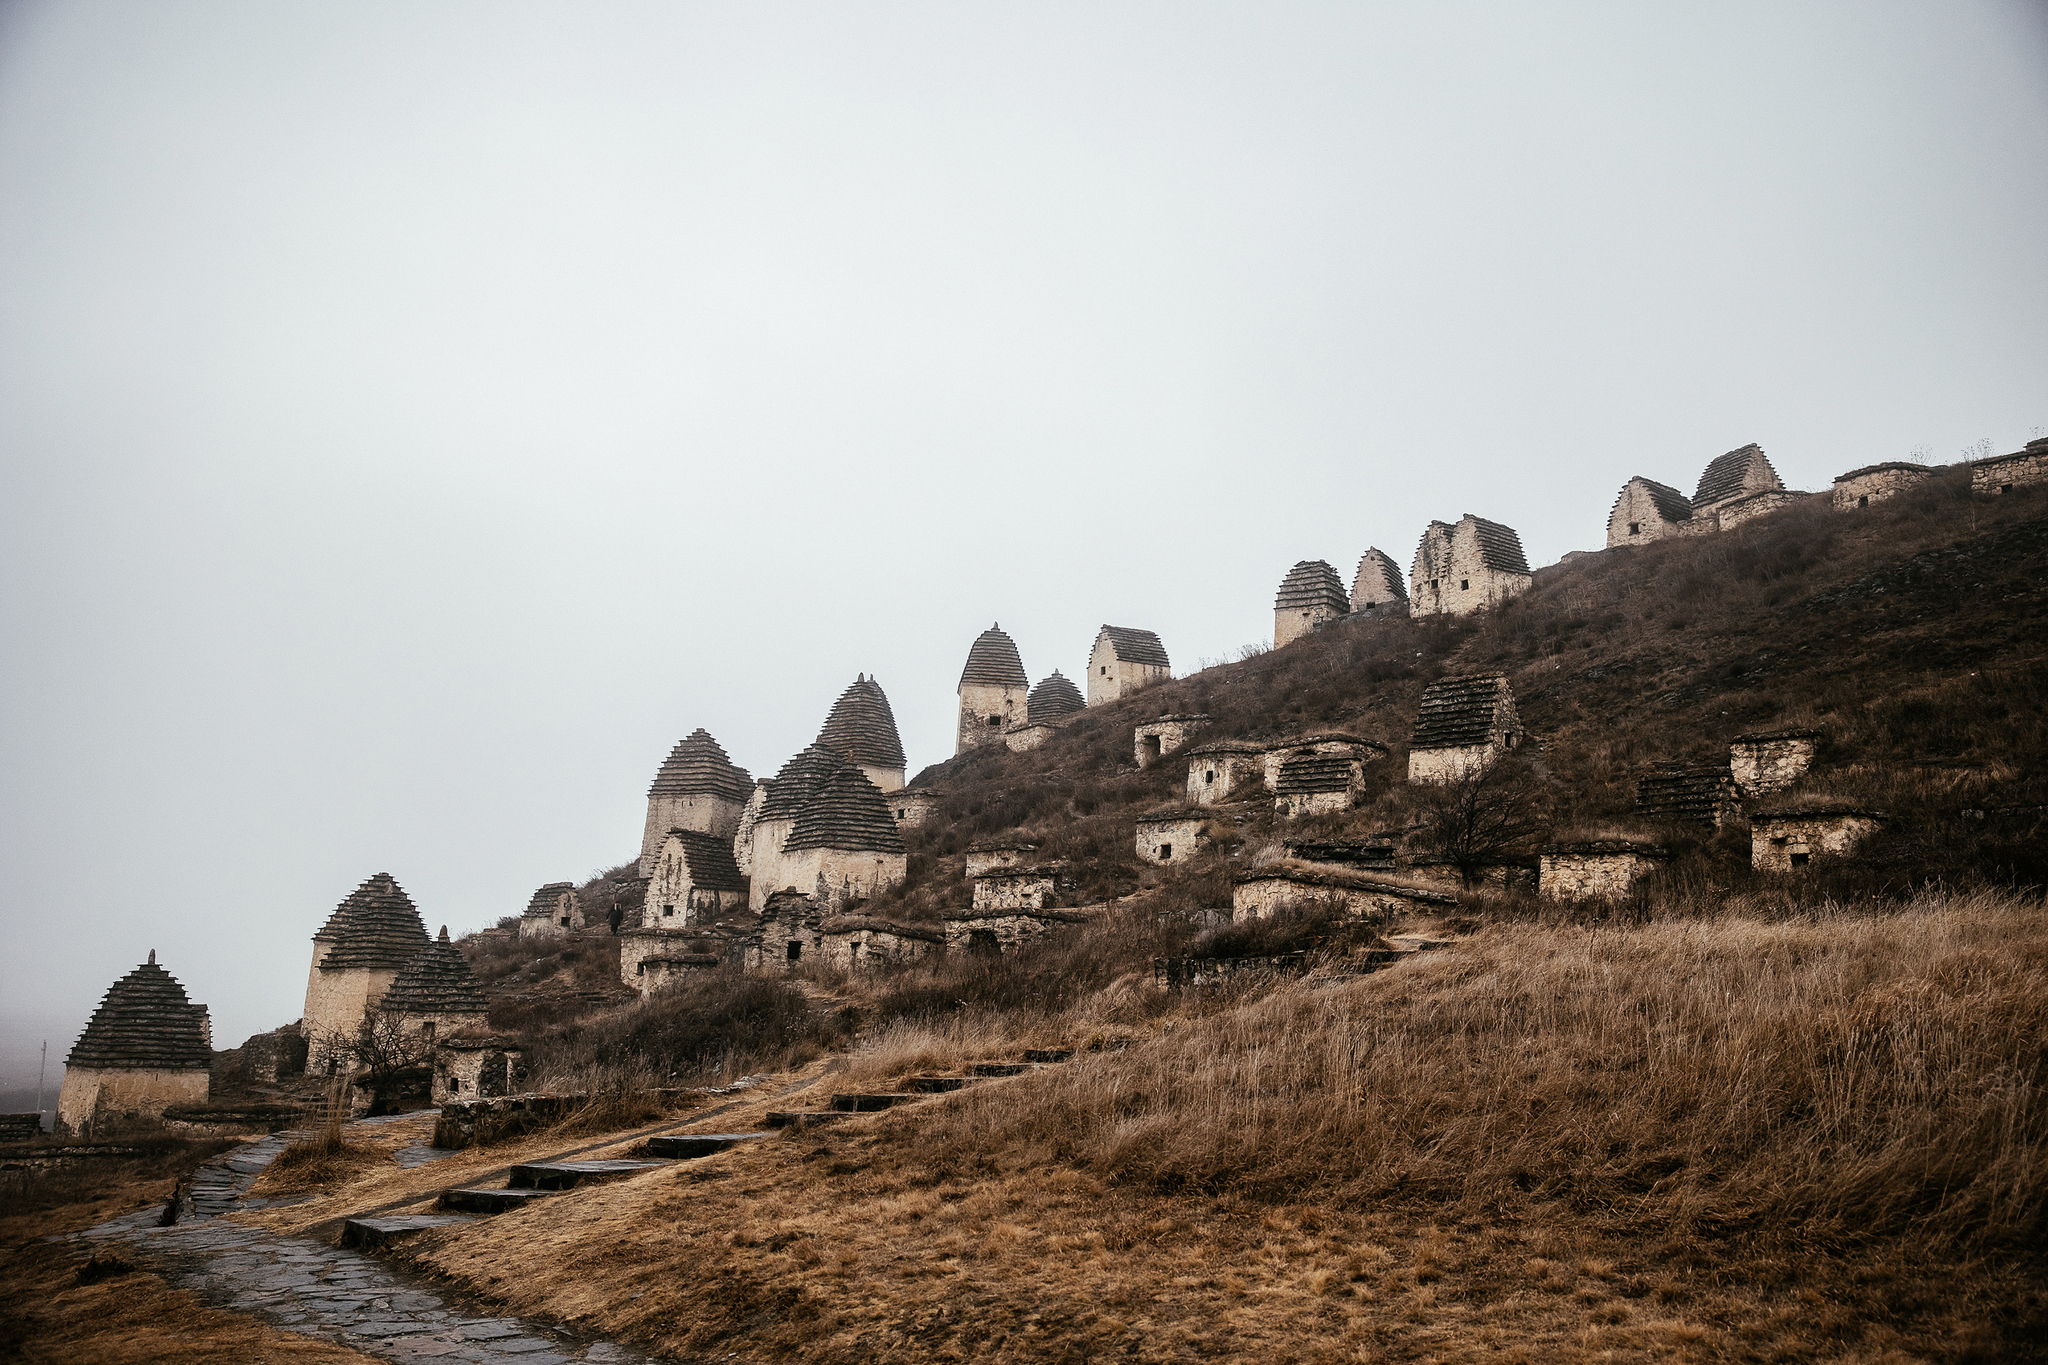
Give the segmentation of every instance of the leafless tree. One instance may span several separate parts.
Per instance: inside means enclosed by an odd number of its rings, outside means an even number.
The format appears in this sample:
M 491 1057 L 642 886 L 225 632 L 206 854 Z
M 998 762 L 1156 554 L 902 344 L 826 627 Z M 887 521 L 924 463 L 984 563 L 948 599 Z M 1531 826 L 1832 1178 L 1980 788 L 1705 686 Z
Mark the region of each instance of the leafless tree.
M 1475 887 L 1488 864 L 1529 852 L 1548 826 L 1548 793 L 1539 775 L 1525 759 L 1505 754 L 1492 763 L 1472 766 L 1447 783 L 1419 785 L 1411 789 L 1420 820 L 1419 842 L 1423 848 L 1456 869 L 1465 888 Z
M 335 1051 L 346 1058 L 354 1074 L 353 1084 L 371 1092 L 371 1114 L 386 1112 L 402 1090 L 409 1073 L 429 1065 L 433 1046 L 432 1035 L 420 1028 L 405 1028 L 402 1016 L 374 1008 L 366 1015 L 352 1038 L 337 1044 Z

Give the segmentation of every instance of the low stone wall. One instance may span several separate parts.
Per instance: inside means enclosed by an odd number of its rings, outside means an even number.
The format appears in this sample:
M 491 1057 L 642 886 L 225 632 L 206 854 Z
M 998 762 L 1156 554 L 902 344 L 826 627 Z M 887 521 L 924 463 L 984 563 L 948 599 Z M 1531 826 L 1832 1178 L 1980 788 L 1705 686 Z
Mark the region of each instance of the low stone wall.
M 1834 808 L 1830 809 L 1761 811 L 1751 814 L 1753 868 L 1758 870 L 1786 873 L 1802 870 L 1815 855 L 1844 856 L 1880 827 L 1883 817 L 1878 813 L 1860 809 Z
M 1288 954 L 1221 958 L 1157 958 L 1153 960 L 1156 983 L 1165 989 L 1196 988 L 1221 984 L 1241 975 L 1252 973 L 1270 973 L 1284 975 L 1300 975 L 1308 970 L 1308 952 L 1297 952 Z
M 1139 860 L 1155 864 L 1188 860 L 1209 842 L 1205 833 L 1209 818 L 1205 813 L 1170 812 L 1141 817 L 1136 821 L 1135 850 Z
M 18 1113 L 14 1114 L 0 1114 L 0 1143 L 13 1143 L 30 1141 L 41 1135 L 41 1115 L 37 1113 Z
M 1408 780 L 1412 784 L 1446 784 L 1460 780 L 1466 773 L 1493 762 L 1498 752 L 1497 746 L 1490 744 L 1410 750 Z
M 1747 798 L 1788 787 L 1806 773 L 1813 763 L 1821 736 L 1820 730 L 1795 729 L 1737 736 L 1730 745 L 1730 774 L 1739 792 Z
M 1623 898 L 1628 894 L 1636 880 L 1659 867 L 1670 855 L 1662 846 L 1616 840 L 1551 845 L 1541 856 L 1538 886 L 1539 894 L 1546 899 L 1567 902 Z
M 1278 870 L 1248 873 L 1233 880 L 1233 920 L 1241 923 L 1253 918 L 1270 918 L 1286 906 L 1326 903 L 1335 905 L 1346 918 L 1378 923 L 1400 914 L 1456 907 L 1456 897 L 1442 892 L 1338 874 Z
M 1030 940 L 1067 925 L 1085 922 L 1088 917 L 1080 913 L 1056 911 L 997 911 L 999 912 L 948 914 L 943 923 L 948 953 L 1007 952 Z
M 585 1104 L 588 1097 L 582 1094 L 549 1095 L 543 1094 L 524 1094 L 512 1096 L 442 1103 L 431 1145 L 446 1149 L 461 1149 L 489 1144 L 558 1122 Z
M 226 1137 L 259 1135 L 283 1131 L 300 1123 L 304 1116 L 302 1106 L 258 1103 L 245 1105 L 217 1104 L 171 1107 L 162 1113 L 162 1126 L 172 1131 L 195 1136 Z
M 1832 491 L 1832 505 L 1835 511 L 1853 511 L 1898 495 L 1920 484 L 1933 472 L 1928 466 L 1905 462 L 1887 462 L 1851 471 L 1835 478 Z
M 1209 726 L 1210 718 L 1205 715 L 1174 715 L 1135 726 L 1133 738 L 1134 759 L 1141 769 L 1185 747 L 1193 736 Z
M 2048 438 L 2040 438 L 2028 442 L 2023 450 L 2007 455 L 1977 462 L 1972 467 L 1972 489 L 1974 493 L 1994 496 L 2020 487 L 2048 483 Z

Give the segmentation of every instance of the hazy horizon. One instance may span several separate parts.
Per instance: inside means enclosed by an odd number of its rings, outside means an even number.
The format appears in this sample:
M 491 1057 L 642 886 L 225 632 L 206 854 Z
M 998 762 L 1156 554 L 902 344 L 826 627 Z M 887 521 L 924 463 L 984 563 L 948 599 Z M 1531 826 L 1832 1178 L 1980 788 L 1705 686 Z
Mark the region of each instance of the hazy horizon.
M 674 741 L 702 725 L 754 776 L 773 775 L 860 672 L 888 691 L 913 770 L 951 755 L 955 681 L 973 636 L 1000 620 L 1035 682 L 1057 668 L 1078 681 L 1099 624 L 1156 630 L 1181 674 L 1270 635 L 1272 591 L 1295 560 L 1327 558 L 1347 580 L 1370 544 L 1407 566 L 1426 522 L 1473 512 L 1517 527 L 1533 565 L 1600 545 L 1615 492 L 1637 474 L 1690 490 L 1710 458 L 1757 441 L 1793 489 L 1878 461 L 2014 450 L 2048 424 L 2048 18 L 2037 4 L 1643 7 L 1470 5 L 274 6 L 177 2 L 0 4 L 0 486 L 14 521 L 4 546 L 4 857 L 14 948 L 0 960 L 0 1082 L 33 1085 L 38 1040 L 58 1065 L 105 989 L 152 951 L 212 1013 L 217 1047 L 298 1017 L 312 932 L 365 876 L 393 872 L 433 928 L 476 929 L 521 909 L 534 886 L 614 865 L 636 852 L 646 785 Z

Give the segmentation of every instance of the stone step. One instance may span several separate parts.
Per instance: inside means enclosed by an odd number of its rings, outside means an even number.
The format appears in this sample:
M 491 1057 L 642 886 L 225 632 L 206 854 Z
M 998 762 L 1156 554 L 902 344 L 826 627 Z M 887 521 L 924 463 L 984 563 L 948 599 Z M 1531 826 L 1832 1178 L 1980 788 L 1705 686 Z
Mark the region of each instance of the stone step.
M 432 1214 L 355 1218 L 345 1220 L 339 1245 L 343 1247 L 367 1250 L 382 1247 L 432 1229 L 463 1224 L 474 1221 L 472 1217 L 460 1215 Z
M 954 1076 L 914 1076 L 906 1079 L 905 1086 L 910 1092 L 925 1094 L 947 1093 L 959 1090 L 975 1082 L 979 1078 Z
M 541 1162 L 516 1165 L 511 1170 L 507 1184 L 512 1188 L 551 1191 L 571 1189 L 582 1183 L 625 1177 L 666 1164 L 662 1161 L 614 1159 L 610 1160 Z
M 443 1191 L 436 1206 L 446 1210 L 489 1215 L 505 1212 L 537 1199 L 551 1196 L 556 1191 L 530 1188 L 463 1188 Z
M 1007 1077 L 1021 1074 L 1032 1069 L 1031 1065 L 1026 1063 L 985 1062 L 973 1064 L 968 1070 L 976 1077 Z
M 1023 1055 L 1025 1061 L 1029 1063 L 1042 1064 L 1061 1063 L 1070 1060 L 1074 1054 L 1074 1049 L 1059 1048 L 1055 1049 L 1026 1049 Z
M 655 1136 L 647 1140 L 647 1149 L 654 1156 L 675 1159 L 688 1159 L 704 1157 L 724 1151 L 741 1142 L 769 1136 L 765 1131 L 739 1133 L 688 1134 Z
M 861 1113 L 876 1112 L 921 1098 L 919 1094 L 898 1092 L 833 1094 L 831 1107 L 836 1111 L 851 1113 Z
M 770 1111 L 766 1116 L 767 1126 L 771 1129 L 788 1129 L 797 1130 L 855 1117 L 851 1111 L 828 1110 L 824 1111 Z

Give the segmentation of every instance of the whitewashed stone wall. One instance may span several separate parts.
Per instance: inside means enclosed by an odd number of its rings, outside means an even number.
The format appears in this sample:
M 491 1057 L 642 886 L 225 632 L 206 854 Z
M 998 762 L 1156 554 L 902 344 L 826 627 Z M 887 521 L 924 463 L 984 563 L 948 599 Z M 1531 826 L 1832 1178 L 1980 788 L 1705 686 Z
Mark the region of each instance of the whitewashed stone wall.
M 793 869 L 785 865 L 782 846 L 793 831 L 794 817 L 769 820 L 755 819 L 749 832 L 751 847 L 747 865 L 749 880 L 748 909 L 757 912 L 764 907 L 768 894 L 788 887 L 808 891 L 810 882 L 797 880 Z
M 823 849 L 804 849 L 793 853 L 785 852 L 780 860 L 786 885 L 802 890 L 828 892 L 840 900 L 870 898 L 906 879 L 907 854 Z
M 956 753 L 987 744 L 1002 744 L 1007 731 L 1025 722 L 1028 714 L 1028 688 L 1023 686 L 1002 686 L 993 684 L 967 683 L 960 687 Z
M 1247 749 L 1239 750 L 1198 751 L 1190 756 L 1186 794 L 1188 805 L 1207 806 L 1244 799 L 1247 789 L 1254 784 L 1264 787 L 1266 767 L 1264 750 Z
M 1923 483 L 1934 472 L 1927 467 L 1903 463 L 1888 463 L 1850 472 L 1838 477 L 1833 481 L 1832 506 L 1837 511 L 1854 511 L 1899 495 Z
M 1533 582 L 1533 575 L 1490 569 L 1482 556 L 1477 526 L 1468 518 L 1454 525 L 1434 523 L 1427 529 L 1411 570 L 1410 615 L 1469 615 L 1522 595 Z
M 352 968 L 325 970 L 314 968 L 304 1012 L 304 1024 L 309 1042 L 309 1071 L 325 1072 L 340 1047 L 352 1043 L 367 1012 L 380 1000 L 400 972 L 397 968 Z
M 1233 886 L 1233 922 L 1242 923 L 1255 918 L 1270 918 L 1283 908 L 1332 903 L 1348 918 L 1375 921 L 1423 908 L 1435 908 L 1455 903 L 1454 897 L 1425 890 L 1285 872 L 1252 873 L 1236 879 Z
M 743 803 L 710 795 L 664 796 L 649 797 L 638 869 L 638 876 L 649 877 L 667 831 L 675 828 L 690 829 L 730 840 L 735 836 L 745 808 Z
M 1351 809 L 1357 784 L 1357 773 L 1354 767 L 1352 788 L 1342 791 L 1292 793 L 1276 796 L 1274 804 L 1276 814 L 1289 819 L 1297 819 L 1326 814 L 1337 814 Z
M 142 1122 L 159 1120 L 165 1108 L 204 1103 L 210 1096 L 210 1072 L 206 1069 L 124 1069 L 66 1066 L 62 1080 L 55 1119 L 58 1133 L 82 1134 L 97 1122 L 133 1121 Z
M 1323 624 L 1347 613 L 1331 604 L 1319 604 L 1313 607 L 1276 607 L 1274 615 L 1274 648 L 1281 648 L 1295 640 L 1314 633 Z
M 1457 781 L 1476 768 L 1488 767 L 1500 753 L 1499 745 L 1480 745 L 1412 750 L 1409 756 L 1408 779 L 1410 783 L 1446 784 Z
M 1737 737 L 1730 745 L 1730 773 L 1737 788 L 1744 797 L 1753 797 L 1790 786 L 1809 770 L 1816 755 L 1819 737 L 1818 732 L 1788 731 Z
M 1619 899 L 1627 896 L 1636 880 L 1659 867 L 1668 856 L 1662 849 L 1612 842 L 1570 846 L 1554 846 L 1543 853 L 1539 864 L 1538 893 L 1545 899 L 1563 902 Z
M 1026 752 L 1041 746 L 1053 736 L 1056 728 L 1044 722 L 1022 724 L 1004 733 L 1003 742 L 1011 752 Z
M 1136 824 L 1135 851 L 1140 860 L 1155 864 L 1184 861 L 1194 856 L 1208 845 L 1207 826 L 1209 817 L 1202 815 L 1176 814 L 1141 818 Z
M 1758 870 L 1790 873 L 1804 868 L 1814 856 L 1845 856 L 1880 827 L 1881 819 L 1873 813 L 1857 811 L 1753 812 L 1751 815 L 1753 867 Z

